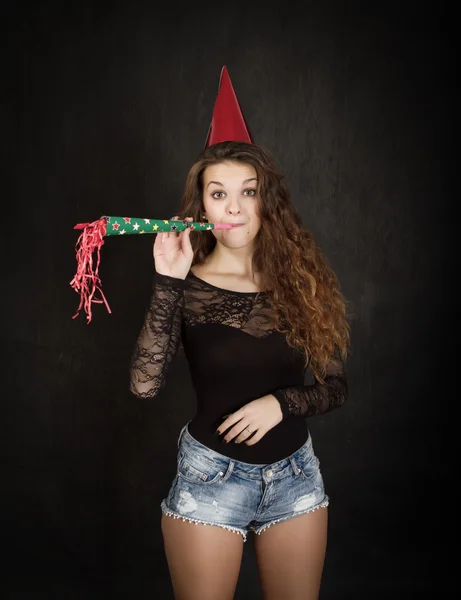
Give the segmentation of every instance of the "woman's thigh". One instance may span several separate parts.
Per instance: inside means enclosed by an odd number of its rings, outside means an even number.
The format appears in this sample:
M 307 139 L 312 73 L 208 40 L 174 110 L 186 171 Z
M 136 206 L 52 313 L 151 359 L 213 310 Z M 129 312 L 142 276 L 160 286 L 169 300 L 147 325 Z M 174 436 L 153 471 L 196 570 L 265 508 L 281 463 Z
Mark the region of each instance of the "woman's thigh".
M 258 567 L 265 600 L 318 600 L 327 542 L 327 533 L 328 511 L 327 507 L 321 507 L 312 511 L 273 525 L 255 537 L 255 549 Z
M 241 534 L 229 531 L 219 526 L 193 523 L 174 518 L 170 516 L 162 515 L 161 526 L 166 556 L 176 600 L 233 600 L 241 564 L 244 540 Z

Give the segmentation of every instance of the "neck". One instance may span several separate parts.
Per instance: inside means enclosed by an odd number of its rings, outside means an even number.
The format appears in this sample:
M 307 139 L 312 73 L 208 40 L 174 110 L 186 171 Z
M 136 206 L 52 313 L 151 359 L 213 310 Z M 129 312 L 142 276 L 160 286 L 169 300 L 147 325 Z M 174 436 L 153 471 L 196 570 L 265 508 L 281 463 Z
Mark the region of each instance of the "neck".
M 230 274 L 254 280 L 253 261 L 253 252 L 249 252 L 248 248 L 236 249 L 229 249 L 218 243 L 214 249 L 204 262 L 208 268 L 219 274 Z

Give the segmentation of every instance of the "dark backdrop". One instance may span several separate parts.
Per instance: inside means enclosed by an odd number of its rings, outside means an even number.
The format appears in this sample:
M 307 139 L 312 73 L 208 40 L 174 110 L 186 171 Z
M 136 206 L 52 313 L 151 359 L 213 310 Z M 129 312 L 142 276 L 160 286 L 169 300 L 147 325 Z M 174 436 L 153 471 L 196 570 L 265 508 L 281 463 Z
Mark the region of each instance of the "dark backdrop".
M 441 407 L 447 399 L 446 387 L 437 381 L 447 355 L 443 337 L 454 313 L 442 281 L 446 256 L 448 175 L 452 159 L 449 133 L 454 111 L 453 44 L 442 2 L 435 7 L 347 3 L 256 5 L 245 3 L 157 7 L 131 2 L 93 6 L 88 2 L 39 3 L 3 7 L 2 117 L 4 150 L 4 219 L 2 226 L 4 350 L 2 535 L 5 573 L 3 599 L 172 599 L 160 530 L 160 503 L 174 477 L 177 434 L 196 408 L 185 356 L 175 358 L 164 391 L 154 401 L 140 401 L 128 393 L 128 361 L 148 303 L 153 270 L 151 235 L 107 240 L 102 250 L 101 280 L 113 314 L 96 305 L 89 326 L 83 315 L 72 321 L 79 299 L 69 285 L 76 269 L 74 223 L 93 220 L 104 214 L 167 218 L 175 214 L 188 168 L 205 143 L 222 65 L 226 65 L 255 140 L 273 152 L 285 171 L 297 208 L 338 274 L 354 318 L 348 371 L 350 395 L 344 408 L 309 422 L 331 503 L 329 544 L 321 600 L 445 597 L 449 573 L 437 574 L 443 516 L 451 494 L 444 486 L 449 463 L 441 458 Z M 260 598 L 251 538 L 247 544 L 236 599 Z

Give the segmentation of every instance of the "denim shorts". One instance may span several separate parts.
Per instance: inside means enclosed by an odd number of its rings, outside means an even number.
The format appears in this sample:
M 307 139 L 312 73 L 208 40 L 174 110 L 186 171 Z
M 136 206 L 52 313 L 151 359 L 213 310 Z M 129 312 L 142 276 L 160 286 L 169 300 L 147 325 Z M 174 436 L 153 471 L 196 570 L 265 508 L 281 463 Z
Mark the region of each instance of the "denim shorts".
M 304 445 L 288 457 L 271 464 L 252 464 L 231 459 L 203 445 L 191 436 L 187 424 L 182 428 L 178 441 L 177 472 L 167 496 L 161 503 L 162 514 L 198 524 L 215 525 L 242 535 L 245 542 L 249 531 L 259 534 L 273 524 L 328 506 L 329 500 L 325 492 L 318 459 L 315 455 L 310 434 Z

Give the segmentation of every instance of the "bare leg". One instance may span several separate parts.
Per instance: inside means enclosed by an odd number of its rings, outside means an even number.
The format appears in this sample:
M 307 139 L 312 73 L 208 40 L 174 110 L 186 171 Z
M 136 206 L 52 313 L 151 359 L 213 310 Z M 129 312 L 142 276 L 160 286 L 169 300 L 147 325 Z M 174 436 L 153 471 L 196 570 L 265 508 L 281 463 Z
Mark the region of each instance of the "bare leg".
M 260 578 L 265 600 L 318 600 L 319 593 L 326 549 L 328 513 L 327 507 L 323 507 L 313 511 L 273 525 L 269 527 L 259 535 L 255 535 L 255 549 Z
M 233 600 L 241 564 L 243 547 L 243 536 L 214 525 L 196 524 L 162 515 L 161 525 L 166 556 L 176 600 Z

